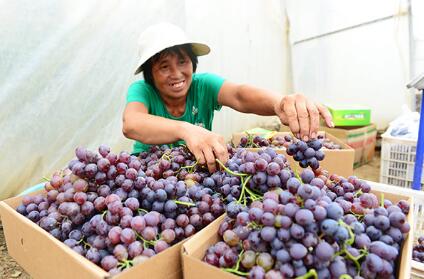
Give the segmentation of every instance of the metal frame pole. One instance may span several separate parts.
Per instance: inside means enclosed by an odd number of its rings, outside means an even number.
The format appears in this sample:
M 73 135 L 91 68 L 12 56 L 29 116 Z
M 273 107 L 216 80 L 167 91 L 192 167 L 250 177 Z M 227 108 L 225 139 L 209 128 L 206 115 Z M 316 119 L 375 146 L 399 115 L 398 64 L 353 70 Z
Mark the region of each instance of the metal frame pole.
M 423 166 L 424 144 L 424 90 L 422 90 L 421 100 L 420 115 L 420 119 L 418 137 L 417 143 L 416 154 L 414 170 L 414 176 L 413 181 L 412 188 L 416 190 L 421 190 L 421 179 Z

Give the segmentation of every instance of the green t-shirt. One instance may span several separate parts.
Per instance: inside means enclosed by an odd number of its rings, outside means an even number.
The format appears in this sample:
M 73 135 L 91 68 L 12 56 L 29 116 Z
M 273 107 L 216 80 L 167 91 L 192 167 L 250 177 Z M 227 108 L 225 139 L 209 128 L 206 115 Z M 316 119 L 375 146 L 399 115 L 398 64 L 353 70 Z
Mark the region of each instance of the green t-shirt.
M 134 102 L 140 102 L 144 104 L 148 110 L 149 114 L 176 120 L 188 122 L 205 128 L 211 130 L 215 110 L 220 110 L 221 106 L 218 102 L 218 93 L 224 81 L 222 77 L 209 73 L 203 73 L 199 74 L 193 74 L 192 79 L 192 83 L 189 89 L 186 102 L 186 108 L 184 114 L 180 117 L 174 117 L 168 112 L 159 94 L 155 88 L 151 86 L 143 80 L 134 82 L 128 89 L 127 98 L 127 103 Z M 135 141 L 132 152 L 136 154 L 149 149 L 150 145 Z M 183 144 L 183 141 L 178 141 L 173 145 Z

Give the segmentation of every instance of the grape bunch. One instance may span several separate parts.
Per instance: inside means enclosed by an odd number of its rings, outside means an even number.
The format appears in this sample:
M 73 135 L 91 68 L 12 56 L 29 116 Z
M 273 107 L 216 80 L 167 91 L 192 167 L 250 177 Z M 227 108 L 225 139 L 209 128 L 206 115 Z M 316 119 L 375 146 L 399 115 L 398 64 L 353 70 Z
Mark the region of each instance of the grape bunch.
M 276 135 L 268 139 L 260 136 L 247 135 L 242 137 L 241 138 L 239 143 L 237 147 L 242 148 L 259 148 L 263 147 L 284 148 L 288 148 L 288 146 L 296 141 L 292 136 L 288 135 Z M 335 143 L 328 138 L 327 138 L 322 134 L 318 134 L 317 139 L 322 143 L 322 148 L 327 149 L 338 150 L 343 148 L 340 145 Z
M 353 176 L 348 179 L 322 171 L 316 173 L 306 168 L 298 177 L 292 176 L 279 187 L 265 193 L 263 199 L 253 201 L 249 206 L 241 206 L 236 214 L 230 215 L 227 207 L 228 215 L 221 224 L 218 233 L 221 240 L 208 248 L 203 260 L 209 264 L 222 268 L 226 271 L 249 278 L 308 278 L 313 275 L 319 278 L 388 278 L 395 278 L 396 264 L 404 236 L 410 229 L 406 219 L 410 207 L 404 200 L 394 204 L 383 197 L 380 205 L 377 197 L 371 193 L 369 185 Z
M 322 146 L 321 140 L 314 139 L 307 142 L 300 140 L 295 143 L 289 145 L 286 151 L 289 156 L 293 156 L 293 159 L 298 162 L 302 168 L 306 168 L 309 166 L 314 170 L 319 169 L 319 161 L 323 160 L 325 156 L 324 152 L 321 150 Z
M 317 138 L 321 141 L 323 148 L 328 149 L 335 150 L 339 150 L 343 148 L 338 144 L 335 143 L 328 138 L 324 137 L 324 135 L 318 135 Z
M 273 188 L 280 187 L 286 182 L 289 177 L 293 175 L 286 157 L 282 154 L 277 154 L 275 150 L 271 148 L 265 148 L 256 152 L 252 152 L 245 149 L 238 149 L 227 163 L 228 168 L 223 166 L 225 175 L 232 177 L 228 180 L 233 186 L 225 184 L 216 190 L 221 192 L 228 202 L 232 203 L 237 202 L 245 205 L 249 202 L 259 199 L 262 194 Z M 226 210 L 231 212 L 232 206 Z M 214 173 L 211 178 L 218 174 Z
M 276 135 L 268 139 L 260 136 L 254 136 L 249 134 L 246 136 L 241 137 L 240 141 L 237 147 L 248 148 L 269 147 L 279 148 L 283 147 L 287 148 L 289 144 L 293 142 L 292 136 L 288 135 Z
M 413 246 L 413 252 L 412 256 L 413 260 L 424 263 L 424 237 L 422 236 L 420 236 L 417 241 L 418 243 Z
M 101 145 L 96 153 L 79 146 L 75 152 L 77 158 L 70 161 L 67 169 L 53 174 L 51 178 L 45 185 L 46 193 L 23 197 L 22 202 L 16 210 L 34 222 L 66 245 L 113 275 L 136 264 L 140 263 L 195 233 L 223 214 L 225 209 L 220 194 L 205 186 L 204 180 L 210 176 L 206 169 L 196 164 L 194 156 L 183 147 L 170 148 L 166 146 L 152 148 L 150 152 L 142 153 L 140 157 L 133 156 L 124 151 L 114 155 L 107 146 Z

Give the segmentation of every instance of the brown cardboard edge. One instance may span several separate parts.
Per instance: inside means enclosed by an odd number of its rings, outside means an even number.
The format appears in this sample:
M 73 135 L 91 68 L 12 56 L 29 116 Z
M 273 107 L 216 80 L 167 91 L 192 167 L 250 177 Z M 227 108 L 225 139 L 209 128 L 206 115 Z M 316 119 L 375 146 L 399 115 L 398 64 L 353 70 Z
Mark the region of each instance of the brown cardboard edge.
M 402 194 L 398 193 L 396 194 L 388 192 L 377 190 L 372 190 L 371 192 L 379 195 L 384 194 L 384 198 L 389 200 L 393 202 L 397 202 L 401 200 L 406 200 L 409 204 L 411 208 L 410 212 L 408 214 L 407 219 L 410 226 L 410 230 L 405 239 L 400 249 L 402 257 L 398 263 L 397 269 L 398 271 L 398 279 L 409 279 L 410 277 L 412 257 L 412 251 L 414 231 L 414 216 L 413 212 L 414 200 L 413 196 L 408 194 Z
M 30 220 L 20 214 L 12 207 L 8 203 L 8 201 L 14 203 L 16 199 L 22 199 L 22 197 L 15 198 L 11 198 L 5 201 L 0 201 L 0 213 L 2 216 L 3 225 L 8 252 L 12 257 L 16 259 L 19 264 L 33 276 L 36 278 L 37 274 L 33 275 L 28 269 L 28 267 L 32 269 L 36 267 L 31 267 L 32 263 L 22 262 L 18 260 L 21 259 L 20 251 L 15 249 L 15 247 L 10 247 L 12 241 L 10 240 L 19 236 L 9 234 L 9 229 L 14 229 L 14 226 L 20 225 L 25 227 L 31 229 L 31 234 L 35 233 L 36 234 L 35 238 L 41 238 L 52 243 L 53 247 L 57 250 L 49 251 L 49 252 L 62 254 L 61 256 L 65 255 L 70 257 L 71 261 L 76 265 L 81 266 L 81 269 L 83 269 L 91 276 L 83 278 L 89 278 L 93 276 L 92 278 L 106 278 L 110 275 L 98 266 L 90 262 L 89 260 L 75 252 L 60 241 L 55 238 L 34 223 Z M 44 278 L 53 278 L 58 276 L 51 277 L 47 276 Z M 17 224 L 10 224 L 15 222 L 19 222 Z M 29 234 L 27 237 L 32 238 Z
M 182 245 L 182 255 L 183 273 L 185 279 L 193 279 L 201 277 L 208 278 L 215 278 L 216 272 L 218 272 L 221 279 L 235 279 L 242 278 L 205 263 L 201 259 L 208 246 L 217 242 L 218 238 L 217 232 L 222 221 L 226 215 L 224 214 L 208 226 L 202 231 L 195 235 Z
M 224 271 L 216 267 L 209 265 L 201 260 L 208 246 L 214 243 L 213 240 L 218 238 L 216 235 L 220 224 L 215 224 L 210 226 L 200 234 L 192 238 L 184 244 L 182 248 L 183 266 L 184 278 L 191 279 L 196 277 L 191 275 L 197 270 L 202 269 L 203 273 L 201 277 L 212 278 L 211 276 L 216 275 L 223 279 L 229 278 L 234 279 L 239 277 Z M 411 229 L 404 241 L 402 247 L 400 248 L 401 254 L 400 262 L 398 262 L 398 279 L 406 279 L 410 278 L 412 256 L 413 226 L 411 225 Z M 383 193 L 385 198 L 395 202 L 403 199 L 409 202 L 410 206 L 413 207 L 414 201 L 412 195 L 398 194 L 376 190 L 370 191 L 379 197 Z M 407 218 L 409 223 L 414 225 L 414 215 L 412 209 L 409 213 Z M 199 254 L 203 255 L 199 259 Z M 197 253 L 197 257 L 193 255 Z
M 132 267 L 129 269 L 113 277 L 117 279 L 144 278 L 162 278 L 166 279 L 171 278 L 182 278 L 182 272 L 183 274 L 181 259 L 181 255 L 180 251 L 183 244 L 187 239 L 185 239 L 177 243 L 171 247 L 158 254 L 154 256 L 142 263 Z M 177 262 L 173 261 L 177 258 Z M 173 266 L 170 270 L 169 266 Z
M 122 279 L 139 278 L 139 276 L 147 276 L 151 278 L 182 278 L 181 250 L 182 244 L 188 239 L 185 239 L 176 244 L 146 261 L 123 272 L 113 277 L 113 278 Z M 77 253 L 63 243 L 52 236 L 47 232 L 25 217 L 17 212 L 15 209 L 20 203 L 23 197 L 23 196 L 8 198 L 4 201 L 0 201 L 0 215 L 4 216 L 6 215 L 13 216 L 17 221 L 26 226 L 31 228 L 32 230 L 53 242 L 57 248 L 64 252 L 85 269 L 88 269 L 91 275 L 86 278 L 111 278 L 108 272 L 104 271 L 103 269 Z M 156 269 L 168 258 L 167 264 L 175 266 L 171 269 L 161 270 Z M 32 196 L 42 193 L 46 193 L 45 189 L 29 194 Z M 3 224 L 5 231 L 9 229 Z M 23 266 L 27 264 L 19 262 Z M 173 261 L 177 258 L 177 262 Z M 6 232 L 5 237 L 7 241 Z
M 424 263 L 419 262 L 414 260 L 412 260 L 411 264 L 412 270 L 411 268 L 411 272 L 413 275 L 422 276 L 420 277 L 424 278 Z
M 196 243 L 201 243 L 208 234 L 208 230 L 215 229 L 215 227 L 217 232 L 221 223 L 224 219 L 226 215 L 224 214 L 223 214 L 199 232 L 193 235 L 189 240 L 182 244 L 182 254 L 191 254 L 196 250 L 198 249 Z

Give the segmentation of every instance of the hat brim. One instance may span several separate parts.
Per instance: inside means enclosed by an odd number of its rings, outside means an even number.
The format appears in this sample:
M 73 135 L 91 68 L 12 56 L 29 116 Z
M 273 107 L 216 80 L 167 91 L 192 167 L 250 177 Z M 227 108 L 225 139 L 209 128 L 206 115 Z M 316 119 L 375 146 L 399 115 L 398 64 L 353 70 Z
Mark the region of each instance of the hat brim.
M 198 43 L 193 42 L 189 43 L 185 43 L 187 44 L 191 44 L 193 52 L 196 56 L 200 56 L 207 55 L 209 52 L 210 54 L 210 49 L 208 45 L 202 43 Z M 138 61 L 136 72 L 135 70 L 134 75 L 136 75 L 140 73 L 144 70 L 143 66 L 146 61 L 155 55 L 163 50 L 163 49 L 158 52 L 152 54 L 147 57 L 143 57 Z M 175 46 L 184 45 L 182 44 L 176 44 L 178 45 L 173 45 Z M 170 46 L 168 47 L 172 47 L 174 46 Z

